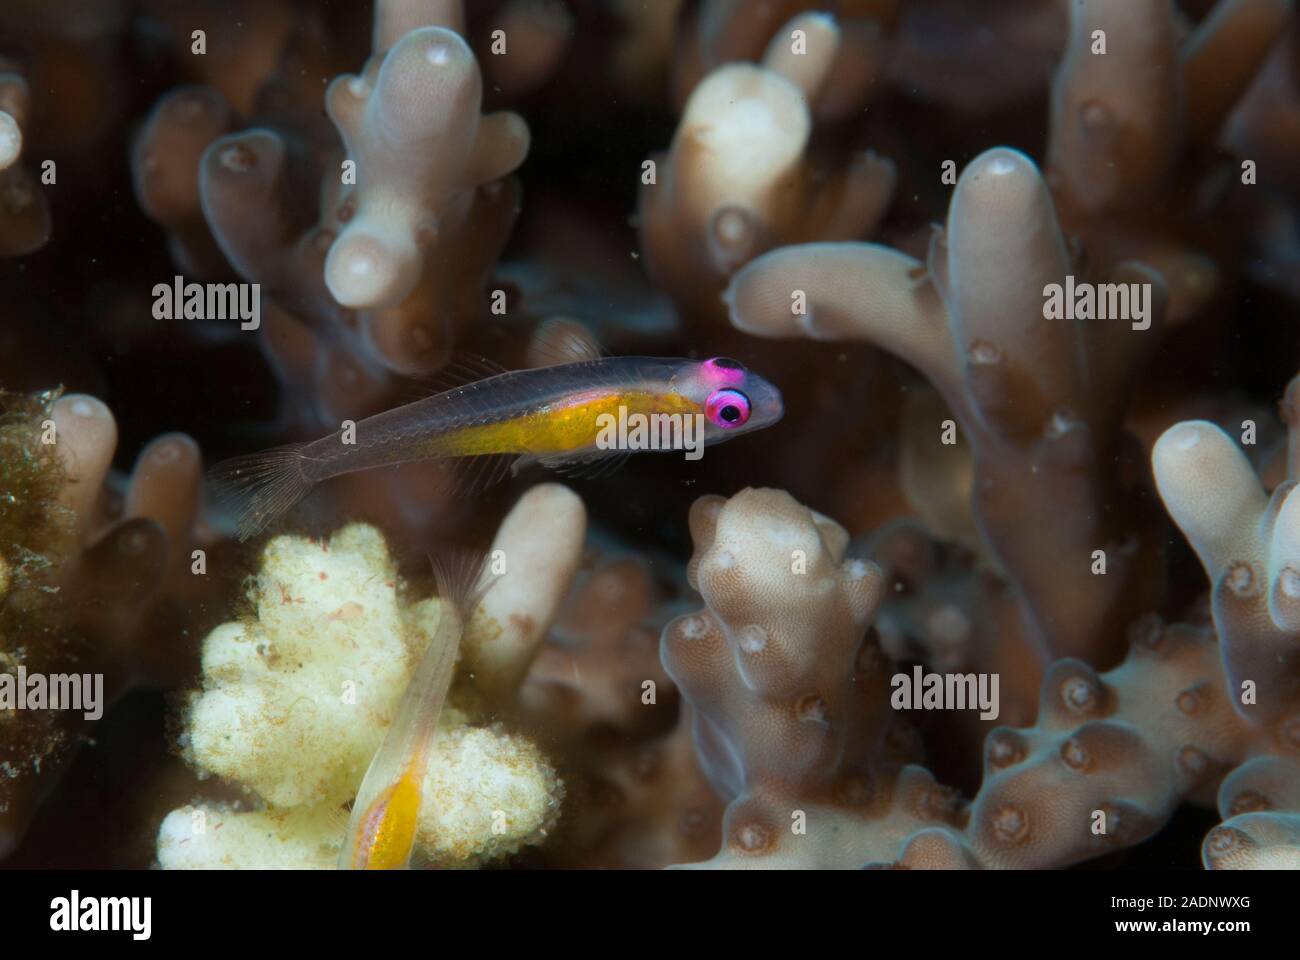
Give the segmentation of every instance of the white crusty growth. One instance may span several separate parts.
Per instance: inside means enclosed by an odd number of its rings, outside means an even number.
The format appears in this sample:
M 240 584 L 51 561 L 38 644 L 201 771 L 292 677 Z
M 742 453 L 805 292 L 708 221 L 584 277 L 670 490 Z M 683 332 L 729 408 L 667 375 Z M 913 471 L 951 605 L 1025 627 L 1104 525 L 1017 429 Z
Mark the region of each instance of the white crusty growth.
M 158 857 L 164 867 L 327 866 L 337 859 L 346 821 L 346 809 L 397 710 L 405 685 L 443 615 L 438 599 L 411 601 L 378 530 L 355 523 L 322 542 L 284 535 L 270 540 L 250 589 L 251 616 L 219 626 L 203 643 L 203 689 L 191 696 L 181 745 L 188 759 L 203 772 L 219 775 L 246 788 L 260 809 L 236 812 L 206 805 L 172 811 L 159 830 Z M 558 813 L 559 786 L 552 767 L 532 742 L 495 726 L 480 725 L 452 705 L 443 711 L 425 775 L 417 848 L 439 865 L 473 864 L 540 840 Z M 575 495 L 552 483 L 531 490 L 506 518 L 496 544 L 506 564 L 496 572 L 492 609 L 483 604 L 466 633 L 463 649 L 479 682 L 509 686 L 525 668 L 567 588 L 584 537 L 585 513 Z

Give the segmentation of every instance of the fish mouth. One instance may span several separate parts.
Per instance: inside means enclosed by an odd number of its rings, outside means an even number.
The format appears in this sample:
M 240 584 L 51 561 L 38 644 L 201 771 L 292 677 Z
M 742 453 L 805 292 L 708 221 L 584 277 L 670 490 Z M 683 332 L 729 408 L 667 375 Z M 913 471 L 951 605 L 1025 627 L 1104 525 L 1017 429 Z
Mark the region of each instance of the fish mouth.
M 783 399 L 778 392 L 765 406 L 765 423 L 770 426 L 782 420 L 785 412 Z

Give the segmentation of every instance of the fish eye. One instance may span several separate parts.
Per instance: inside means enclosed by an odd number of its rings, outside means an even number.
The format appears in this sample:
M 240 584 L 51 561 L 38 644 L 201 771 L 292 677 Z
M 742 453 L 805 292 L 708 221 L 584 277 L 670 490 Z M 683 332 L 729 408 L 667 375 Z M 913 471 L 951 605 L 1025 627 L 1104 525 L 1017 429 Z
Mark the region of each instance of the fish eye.
M 739 390 L 726 388 L 716 390 L 708 396 L 705 408 L 706 414 L 711 423 L 722 429 L 732 429 L 743 425 L 750 418 L 751 406 L 749 398 Z

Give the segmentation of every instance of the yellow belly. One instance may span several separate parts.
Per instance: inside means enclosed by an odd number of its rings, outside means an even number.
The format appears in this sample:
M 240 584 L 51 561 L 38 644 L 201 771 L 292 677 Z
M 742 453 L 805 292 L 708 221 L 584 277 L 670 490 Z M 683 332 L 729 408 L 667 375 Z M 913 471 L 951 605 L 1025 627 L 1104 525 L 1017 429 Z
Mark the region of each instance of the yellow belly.
M 373 870 L 401 869 L 408 864 L 415 838 L 421 801 L 421 791 L 410 773 L 402 776 L 396 784 L 386 790 L 371 804 L 358 837 L 354 863 L 362 869 Z
M 469 427 L 447 433 L 433 441 L 431 453 L 453 456 L 514 453 L 523 454 L 552 455 L 593 447 L 601 430 L 600 418 L 603 413 L 618 418 L 620 406 L 630 413 L 694 414 L 699 406 L 682 394 L 641 392 L 595 392 L 584 394 L 567 403 L 509 420 Z

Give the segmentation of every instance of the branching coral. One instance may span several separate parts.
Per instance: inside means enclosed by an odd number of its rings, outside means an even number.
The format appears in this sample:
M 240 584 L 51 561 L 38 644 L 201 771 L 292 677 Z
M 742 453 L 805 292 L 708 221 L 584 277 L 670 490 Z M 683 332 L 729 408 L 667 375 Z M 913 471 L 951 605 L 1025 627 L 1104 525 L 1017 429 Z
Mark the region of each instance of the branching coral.
M 1254 78 L 1291 10 L 1289 0 L 1229 0 L 1219 3 L 1191 36 L 1183 38 L 1173 4 L 1160 0 L 1076 0 L 1071 5 L 1071 32 L 1053 89 L 1052 127 L 1047 161 L 1066 208 L 1088 215 L 1110 209 L 1148 205 L 1152 193 L 1163 188 L 1185 141 L 1212 144 L 1230 112 Z
M 1262 747 L 1255 733 L 1235 717 L 1224 688 L 1213 637 L 1199 628 L 1148 621 L 1134 630 L 1132 650 L 1122 666 L 1101 675 L 1077 660 L 1056 662 L 1044 678 L 1038 722 L 1028 729 L 998 728 L 985 742 L 985 779 L 971 807 L 966 840 L 984 866 L 1008 868 L 1060 867 L 1141 842 L 1158 830 L 1183 800 L 1211 786 L 1235 761 Z
M 197 177 L 199 161 L 208 144 L 229 131 L 234 118 L 226 100 L 213 88 L 191 86 L 174 89 L 156 104 L 133 148 L 132 167 L 137 199 L 144 213 L 167 230 L 169 252 L 178 269 L 189 276 L 204 277 L 220 276 L 227 268 L 204 221 Z
M 1280 431 L 1262 411 L 1295 370 L 1300 27 L 1292 0 L 410 0 L 317 4 L 285 0 L 12 0 L 0 5 L 0 373 L 10 391 L 68 385 L 73 395 L 4 396 L 0 417 L 0 672 L 102 672 L 106 700 L 133 693 L 105 725 L 74 711 L 0 710 L 0 851 L 25 864 L 311 867 L 335 864 L 348 806 L 443 611 L 426 578 L 425 551 L 491 538 L 495 584 L 472 619 L 432 748 L 417 860 L 440 866 L 950 868 L 1149 866 L 1171 855 L 1215 869 L 1296 866 L 1300 840 L 1300 539 L 1291 505 L 1300 455 L 1269 453 Z M 219 537 L 228 516 L 202 512 L 201 460 L 309 438 L 416 397 L 407 377 L 437 375 L 455 350 L 482 353 L 488 366 L 553 365 L 556 334 L 628 356 L 733 356 L 782 389 L 783 423 L 700 463 L 639 456 L 613 478 L 532 489 L 496 525 L 519 486 L 469 499 L 432 463 L 363 471 L 323 484 L 252 563 Z M 260 329 L 148 303 L 174 277 L 258 297 Z M 145 845 L 81 844 L 73 810 Z M 180 754 L 154 783 L 136 767 L 178 743 L 161 718 L 180 709 Z M 894 697 L 929 677 L 982 701 Z M 1282 405 L 1294 446 L 1298 380 Z M 84 782 L 133 784 L 112 800 Z M 1161 515 L 1154 485 L 1192 553 Z M 136 710 L 152 725 L 119 731 Z
M 782 0 L 754 6 L 741 0 L 705 0 L 678 27 L 683 40 L 675 67 L 674 84 L 678 101 L 684 101 L 706 73 L 733 61 L 756 61 L 791 39 L 791 30 L 798 29 L 817 31 L 821 29 L 808 14 L 815 14 L 826 5 L 805 0 Z M 817 83 L 807 92 L 819 119 L 841 118 L 862 108 L 884 68 L 886 31 L 896 18 L 901 4 L 894 0 L 843 0 L 835 5 L 837 41 L 815 68 L 826 73 L 826 83 Z
M 864 642 L 866 629 L 879 602 L 883 576 L 875 565 L 845 558 L 846 531 L 776 490 L 747 490 L 730 499 L 704 497 L 691 508 L 691 527 L 696 546 L 689 573 L 709 608 L 674 620 L 664 630 L 661 656 L 670 675 L 696 710 L 695 737 L 703 767 L 716 788 L 730 801 L 724 818 L 724 847 L 709 866 L 832 864 L 846 859 L 874 859 L 869 850 L 844 845 L 847 823 L 884 814 L 903 739 L 888 706 L 886 662 L 873 643 Z
M 459 34 L 431 26 L 405 35 L 362 75 L 337 77 L 326 93 L 327 108 L 343 139 L 348 159 L 355 168 L 356 190 L 345 190 L 339 198 L 338 219 L 344 224 L 331 245 L 325 265 L 325 280 L 332 294 L 345 308 L 381 310 L 398 307 L 413 293 L 428 262 L 442 260 L 471 215 L 476 188 L 506 176 L 521 163 L 528 148 L 527 127 L 518 115 L 506 112 L 481 117 L 481 80 L 475 57 Z
M 467 322 L 486 313 L 485 284 L 517 212 L 519 188 L 505 176 L 522 161 L 528 142 L 527 126 L 513 112 L 479 114 L 483 87 L 476 58 L 458 32 L 467 29 L 461 3 L 380 2 L 375 6 L 372 56 L 362 74 L 335 76 L 338 51 L 311 32 L 323 28 L 311 18 L 287 33 L 283 5 L 258 14 L 245 36 L 232 34 L 183 9 L 164 13 L 172 30 L 191 22 L 212 27 L 215 58 L 197 74 L 214 85 L 178 87 L 158 102 L 136 142 L 132 165 L 137 196 L 147 215 L 164 227 L 175 266 L 202 279 L 246 281 L 258 285 L 261 324 L 255 336 L 283 390 L 275 431 L 296 438 L 413 398 L 397 375 L 429 372 L 443 364 Z M 332 499 L 343 514 L 430 531 L 446 523 L 448 477 L 415 464 L 400 473 L 349 479 L 335 486 Z M 512 23 L 513 53 L 492 54 L 522 83 L 545 73 L 550 62 L 531 62 L 527 40 L 556 26 L 528 4 L 512 4 L 500 14 Z M 232 323 L 187 321 L 207 343 L 240 338 Z M 225 60 L 245 64 L 239 90 L 223 82 Z M 321 115 L 322 92 L 311 80 L 334 77 L 323 98 L 337 131 Z
M 761 64 L 728 63 L 708 74 L 691 93 L 667 156 L 653 159 L 654 176 L 641 186 L 641 240 L 652 274 L 676 299 L 706 316 L 718 312 L 715 297 L 735 269 L 774 245 L 812 240 L 856 239 L 870 233 L 883 216 L 895 181 L 892 164 L 871 153 L 861 154 L 838 171 L 816 173 L 806 156 L 813 121 L 807 104 L 830 79 L 842 32 L 834 20 L 822 14 L 801 14 L 777 31 Z
M 1045 165 L 1067 230 L 1080 235 L 1096 268 L 1107 272 L 1126 259 L 1138 258 L 1160 272 L 1170 290 L 1170 321 L 1179 322 L 1197 314 L 1212 297 L 1219 279 L 1213 262 L 1201 251 L 1217 240 L 1199 224 L 1226 219 L 1234 200 L 1241 205 L 1241 192 L 1230 193 L 1227 184 L 1242 177 L 1208 157 L 1230 113 L 1250 85 L 1290 12 L 1290 0 L 1222 0 L 1188 37 L 1173 4 L 1160 0 L 1078 0 L 1070 5 L 1071 31 L 1053 86 L 1050 134 Z M 1195 193 L 1198 203 L 1161 202 L 1162 196 L 1183 196 Z
M 514 219 L 518 191 L 503 179 L 522 161 L 528 145 L 527 127 L 519 116 L 505 111 L 481 116 L 482 83 L 476 58 L 460 35 L 461 4 L 377 4 L 373 55 L 362 74 L 336 76 L 325 94 L 326 108 L 342 139 L 343 152 L 315 120 L 320 103 L 299 102 L 306 93 L 293 90 L 263 124 L 231 135 L 232 111 L 252 109 L 210 89 L 173 91 L 158 107 L 136 150 L 137 191 L 149 214 L 169 230 L 178 265 L 221 273 L 202 222 L 235 272 L 262 287 L 272 319 L 263 343 L 282 373 L 319 394 L 322 419 L 333 421 L 370 410 L 392 396 L 387 374 L 427 372 L 446 362 L 455 329 L 485 311 L 484 283 Z M 308 209 L 296 192 L 312 177 L 288 174 L 298 160 L 318 178 L 319 209 Z M 265 68 L 255 72 L 269 94 L 286 82 Z
M 1133 451 L 1119 430 L 1127 391 L 1158 342 L 1165 302 L 1159 277 L 1139 264 L 1124 265 L 1111 281 L 1151 286 L 1150 314 L 1139 323 L 1122 318 L 1086 322 L 1046 316 L 1044 296 L 1051 284 L 1063 285 L 1074 269 L 1046 187 L 1031 159 L 1013 150 L 994 149 L 973 160 L 962 173 L 952 198 L 946 232 L 935 234 L 927 266 L 895 250 L 871 244 L 815 244 L 785 248 L 766 254 L 737 273 L 726 294 L 734 326 L 760 336 L 865 341 L 878 345 L 916 367 L 942 395 L 969 445 L 974 464 L 969 503 L 989 553 L 1021 595 L 1043 663 L 1058 655 L 1114 656 L 1116 638 L 1153 601 L 1150 522 L 1134 514 Z M 930 424 L 932 446 L 944 445 L 944 422 Z M 1098 574 L 1096 550 L 1106 554 L 1105 574 Z
M 1043 678 L 1037 720 L 1024 728 L 993 728 L 984 744 L 984 781 L 969 806 L 917 766 L 902 767 L 897 724 L 882 696 L 888 661 L 862 637 L 879 603 L 881 576 L 875 565 L 842 558 L 844 531 L 774 491 L 745 491 L 725 503 L 709 497 L 697 502 L 691 521 L 698 548 L 691 569 L 709 609 L 673 621 L 663 632 L 664 664 L 697 711 L 696 746 L 714 781 L 729 798 L 722 851 L 707 866 L 860 866 L 1024 868 L 1062 867 L 1138 843 L 1156 832 L 1185 800 L 1207 800 L 1224 772 L 1244 764 L 1223 786 L 1223 816 L 1243 815 L 1248 800 L 1272 812 L 1217 828 L 1206 841 L 1207 860 L 1287 855 L 1294 820 L 1291 776 L 1298 748 L 1295 710 L 1265 730 L 1246 723 L 1233 711 L 1212 632 L 1202 627 L 1163 624 L 1152 616 L 1134 627 L 1128 659 L 1105 675 L 1072 658 L 1056 662 Z M 791 571 L 801 557 L 808 559 L 805 575 Z
M 985 747 L 986 780 L 972 805 L 968 841 L 985 865 L 1005 867 L 1061 866 L 1136 843 L 1156 832 L 1182 800 L 1204 801 L 1226 771 L 1238 765 L 1219 786 L 1219 809 L 1226 822 L 1209 833 L 1204 844 L 1206 866 L 1220 867 L 1285 863 L 1295 807 L 1295 758 L 1300 755 L 1300 717 L 1295 708 L 1264 729 L 1245 722 L 1236 714 L 1234 690 L 1225 683 L 1217 642 L 1209 629 L 1180 624 L 1167 626 L 1152 618 L 1133 631 L 1131 652 L 1123 665 L 1099 677 L 1082 663 L 1067 660 L 1053 666 L 1044 682 L 1041 718 L 1030 730 L 999 729 L 990 734 Z
M 665 621 L 683 604 L 665 592 L 650 563 L 634 554 L 622 554 L 603 544 L 595 548 L 590 570 L 579 573 L 549 640 L 532 665 L 519 697 L 526 723 L 555 747 L 566 783 L 566 811 L 548 858 L 562 865 L 646 868 L 702 859 L 718 848 L 723 804 L 704 777 L 694 754 L 690 710 L 679 710 L 678 697 L 659 660 L 659 635 Z
M 1300 766 L 1295 761 L 1272 757 L 1261 757 L 1244 764 L 1223 780 L 1219 790 L 1218 809 L 1225 821 L 1208 834 L 1202 848 L 1203 861 L 1209 869 L 1300 869 Z
M 27 82 L 22 76 L 10 70 L 5 62 L 0 59 L 0 256 L 19 256 L 30 253 L 44 245 L 50 235 L 51 225 L 48 201 L 36 178 L 27 171 L 21 160 L 24 149 L 24 130 L 29 120 L 29 90 Z
M 1173 518 L 1196 551 L 1211 582 L 1213 614 L 1220 638 L 1226 674 L 1236 710 L 1256 723 L 1272 721 L 1292 708 L 1300 694 L 1300 514 L 1291 498 L 1297 476 L 1297 431 L 1300 427 L 1300 378 L 1292 380 L 1281 408 L 1290 433 L 1286 478 L 1269 497 L 1237 444 L 1221 428 L 1204 421 L 1183 422 L 1165 431 L 1152 451 L 1152 464 L 1160 494 Z

